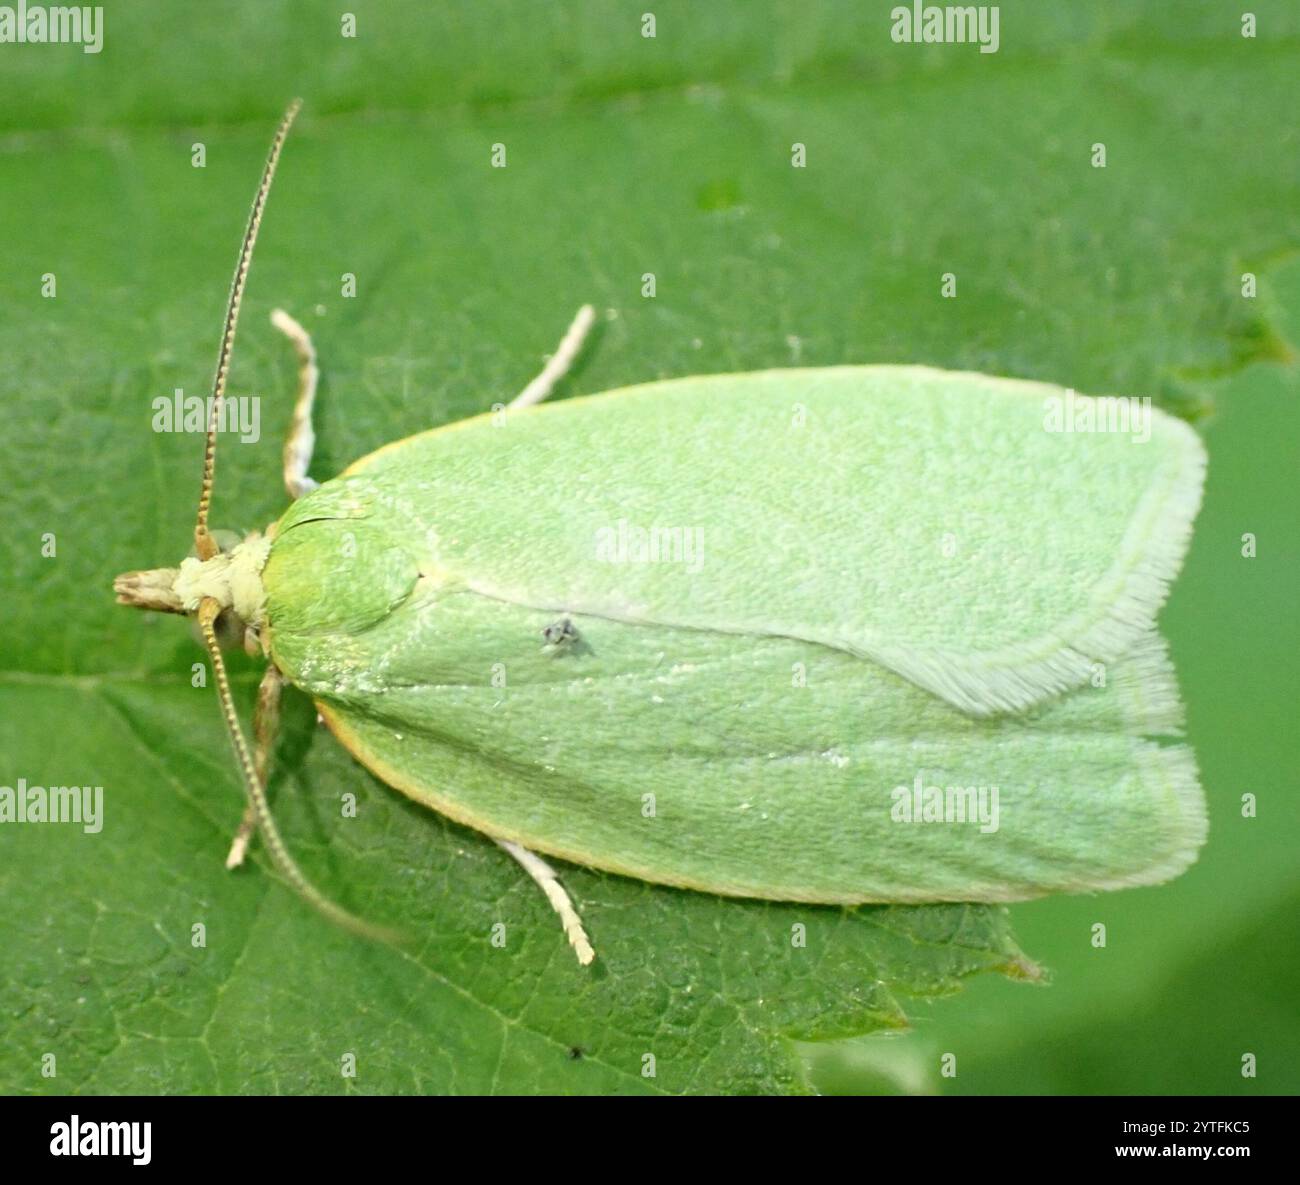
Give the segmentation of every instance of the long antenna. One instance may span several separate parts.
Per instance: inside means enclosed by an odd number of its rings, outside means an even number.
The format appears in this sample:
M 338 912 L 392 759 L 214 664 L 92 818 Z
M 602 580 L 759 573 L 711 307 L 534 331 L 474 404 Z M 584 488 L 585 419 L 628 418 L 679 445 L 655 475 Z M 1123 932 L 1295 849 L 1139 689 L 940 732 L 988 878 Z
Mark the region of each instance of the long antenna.
M 219 700 L 229 735 L 242 776 L 249 802 L 256 817 L 262 839 L 276 869 L 298 895 L 329 920 L 362 937 L 392 944 L 400 942 L 404 936 L 398 932 L 366 922 L 331 901 L 310 883 L 290 854 L 271 816 L 265 790 L 237 717 L 223 656 L 215 632 L 215 622 L 221 611 L 219 601 L 206 596 L 200 603 L 198 621 L 213 667 Z
M 195 543 L 198 559 L 208 560 L 220 550 L 208 530 L 208 516 L 214 479 L 216 439 L 241 301 L 264 208 L 284 141 L 301 105 L 301 99 L 295 99 L 286 110 L 273 140 L 250 213 L 231 288 L 214 380 L 211 408 L 205 444 L 202 484 L 195 530 Z

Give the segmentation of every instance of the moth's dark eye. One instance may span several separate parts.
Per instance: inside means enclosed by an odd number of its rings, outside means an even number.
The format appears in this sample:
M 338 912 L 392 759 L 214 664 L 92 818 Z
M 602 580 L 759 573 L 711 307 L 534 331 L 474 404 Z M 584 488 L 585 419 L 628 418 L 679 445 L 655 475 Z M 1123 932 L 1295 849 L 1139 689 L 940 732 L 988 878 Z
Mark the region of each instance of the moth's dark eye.
M 220 552 L 227 554 L 243 541 L 248 533 L 222 528 L 211 529 L 211 536 L 218 545 Z M 192 548 L 191 554 L 198 554 Z
M 238 650 L 244 647 L 246 624 L 232 609 L 227 608 L 220 613 L 214 624 L 214 630 L 218 643 L 222 650 Z M 201 644 L 202 635 L 196 622 L 194 622 L 194 632 Z

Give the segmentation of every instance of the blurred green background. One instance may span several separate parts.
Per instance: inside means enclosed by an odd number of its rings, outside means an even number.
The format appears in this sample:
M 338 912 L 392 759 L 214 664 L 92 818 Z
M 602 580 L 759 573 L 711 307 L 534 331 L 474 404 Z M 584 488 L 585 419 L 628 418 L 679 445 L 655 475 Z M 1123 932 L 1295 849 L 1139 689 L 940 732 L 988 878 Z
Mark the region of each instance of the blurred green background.
M 0 784 L 84 754 L 117 773 L 129 843 L 89 845 L 59 835 L 0 833 L 3 1090 L 620 1090 L 647 1086 L 615 1064 L 649 1032 L 702 1063 L 661 1088 L 830 1091 L 1279 1093 L 1300 1089 L 1297 655 L 1297 352 L 1300 341 L 1300 11 L 1286 0 L 1252 3 L 1257 35 L 1243 38 L 1240 10 L 1217 2 L 1001 3 L 999 50 L 891 42 L 889 3 L 272 3 L 110 3 L 102 54 L 54 45 L 0 45 L 0 479 Z M 235 250 L 267 140 L 289 97 L 306 100 L 263 228 L 232 378 L 233 392 L 264 394 L 261 444 L 223 447 L 215 517 L 221 526 L 261 527 L 282 509 L 277 452 L 294 369 L 265 316 L 284 304 L 315 333 L 324 373 L 315 474 L 325 476 L 387 440 L 480 410 L 522 387 L 584 300 L 605 311 L 598 335 L 563 395 L 699 372 L 852 362 L 916 362 L 1048 380 L 1089 392 L 1152 395 L 1203 429 L 1211 457 L 1206 500 L 1186 568 L 1164 613 L 1211 808 L 1211 841 L 1191 872 L 1163 888 L 1013 906 L 1010 927 L 1051 985 L 1030 985 L 972 971 L 1020 965 L 1000 915 L 901 914 L 863 947 L 876 961 L 856 984 L 851 958 L 795 981 L 801 1005 L 756 1019 L 737 999 L 724 957 L 703 972 L 699 953 L 733 916 L 696 897 L 575 876 L 579 897 L 627 921 L 627 960 L 653 957 L 635 941 L 637 918 L 683 929 L 635 992 L 599 987 L 607 1056 L 554 1035 L 589 1023 L 559 977 L 502 987 L 487 964 L 397 966 L 320 926 L 298 933 L 298 905 L 261 875 L 227 878 L 218 866 L 239 802 L 211 694 L 188 690 L 197 650 L 182 624 L 115 609 L 107 587 L 119 569 L 176 562 L 188 544 L 198 477 L 198 441 L 147 432 L 153 396 L 207 390 Z M 487 851 L 370 785 L 367 856 L 417 868 L 431 833 L 445 862 L 419 891 L 444 896 L 447 919 L 482 897 L 534 904 Z M 191 976 L 188 944 L 156 921 L 157 899 L 175 898 L 181 919 L 235 912 L 248 942 Z M 290 738 L 293 789 L 357 780 L 299 706 Z M 346 884 L 347 868 L 316 809 L 284 793 L 285 828 L 306 835 L 304 861 Z M 328 1025 L 363 1024 L 385 1054 L 383 1072 L 339 1083 Z M 50 1045 L 78 1049 L 50 1082 L 32 1068 Z M 782 1033 L 803 1038 L 793 1077 L 773 1068 Z M 937 960 L 919 970 L 881 947 L 885 933 Z M 715 1008 L 677 1009 L 697 981 L 719 984 Z M 535 916 L 538 967 L 555 952 L 543 905 Z M 826 1042 L 825 1037 L 898 1025 L 900 1002 L 912 1031 Z M 481 1011 L 503 1030 L 490 1039 L 472 1029 Z M 40 555 L 42 533 L 58 536 L 57 562 Z M 340 6 L 356 15 L 356 37 L 341 36 Z M 340 299 L 341 274 L 358 276 L 357 298 Z M 957 276 L 957 299 L 940 298 L 943 273 Z M 941 1054 L 956 1055 L 956 1078 L 939 1077 Z M 777 1032 L 760 1053 L 743 1034 Z

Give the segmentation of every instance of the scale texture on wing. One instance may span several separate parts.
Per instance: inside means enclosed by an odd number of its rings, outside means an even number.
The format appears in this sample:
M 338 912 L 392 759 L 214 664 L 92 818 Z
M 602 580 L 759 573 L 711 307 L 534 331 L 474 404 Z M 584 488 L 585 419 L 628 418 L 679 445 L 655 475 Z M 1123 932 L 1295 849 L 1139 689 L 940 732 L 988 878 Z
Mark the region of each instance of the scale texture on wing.
M 1158 415 L 1144 444 L 1119 435 L 1059 436 L 1043 431 L 1043 387 L 907 368 L 860 368 L 684 380 L 461 425 L 385 448 L 295 503 L 281 520 L 264 574 L 271 656 L 290 679 L 313 696 L 338 736 L 379 777 L 455 820 L 548 854 L 641 879 L 740 896 L 819 902 L 997 900 L 1161 882 L 1189 865 L 1205 837 L 1204 804 L 1190 750 L 1176 742 L 1181 716 L 1171 668 L 1150 621 L 1184 549 L 1204 457 L 1186 428 Z M 678 552 L 640 553 L 634 528 L 677 528 Z
M 1066 391 L 1046 385 L 914 367 L 844 367 L 681 379 L 477 419 L 398 442 L 358 462 L 340 481 L 362 498 L 388 490 L 429 545 L 419 559 L 429 575 L 517 605 L 624 621 L 809 641 L 873 659 L 970 713 L 1021 709 L 1088 678 L 1094 663 L 1115 661 L 1150 627 L 1186 549 L 1204 475 L 1204 451 L 1194 430 L 1159 411 L 1150 411 L 1149 433 L 1047 431 L 1048 399 L 1066 400 Z

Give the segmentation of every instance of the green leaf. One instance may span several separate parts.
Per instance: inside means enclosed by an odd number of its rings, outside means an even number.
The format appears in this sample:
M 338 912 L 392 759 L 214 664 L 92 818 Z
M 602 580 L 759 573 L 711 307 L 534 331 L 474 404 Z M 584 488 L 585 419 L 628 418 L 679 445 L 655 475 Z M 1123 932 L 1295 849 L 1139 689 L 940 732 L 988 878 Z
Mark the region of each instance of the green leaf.
M 335 6 L 249 2 L 177 12 L 137 1 L 109 8 L 103 54 L 36 45 L 0 55 L 0 243 L 0 392 L 7 415 L 0 441 L 0 783 L 104 785 L 105 827 L 97 836 L 58 826 L 0 827 L 1 1089 L 12 1091 L 769 1091 L 802 1089 L 801 1043 L 900 1026 L 903 997 L 946 993 L 976 970 L 1032 975 L 999 909 L 953 907 L 837 910 L 727 902 L 562 868 L 602 954 L 594 973 L 579 971 L 542 897 L 493 846 L 414 807 L 351 763 L 295 699 L 273 789 L 280 821 L 311 876 L 357 911 L 420 935 L 414 954 L 367 945 L 329 928 L 257 866 L 229 875 L 220 863 L 242 805 L 211 691 L 190 686 L 201 652 L 184 624 L 118 609 L 108 590 L 117 571 L 178 561 L 190 544 L 201 441 L 150 430 L 154 397 L 207 391 L 235 248 L 271 128 L 292 93 L 307 99 L 267 212 L 232 373 L 233 393 L 262 395 L 259 443 L 222 442 L 214 524 L 260 528 L 283 509 L 277 453 L 294 386 L 294 363 L 266 317 L 282 304 L 314 333 L 324 369 L 315 473 L 325 477 L 385 441 L 484 409 L 523 386 L 584 300 L 608 312 L 565 396 L 658 377 L 792 364 L 923 361 L 1204 406 L 1203 377 L 1288 358 L 1296 333 L 1275 310 L 1239 317 L 1238 275 L 1300 244 L 1294 171 L 1275 134 L 1296 67 L 1294 12 L 1260 2 L 1260 39 L 1241 39 L 1236 14 L 1152 4 L 1002 5 L 1003 48 L 894 45 L 885 6 L 658 3 L 656 39 L 640 37 L 640 10 L 620 5 L 360 5 L 358 38 L 341 38 Z M 254 667 L 237 664 L 242 706 L 251 704 Z M 337 818 L 343 792 L 359 796 L 358 820 Z M 943 273 L 958 276 L 958 299 L 939 298 Z M 1088 164 L 1095 141 L 1109 145 L 1105 171 Z M 492 144 L 507 144 L 508 168 L 489 168 Z M 487 942 L 496 921 L 508 925 L 504 952 Z M 640 298 L 643 273 L 656 273 L 657 298 Z M 357 276 L 357 299 L 339 296 L 343 273 Z M 808 168 L 791 168 L 793 143 L 807 145 Z M 807 949 L 790 946 L 792 924 L 807 925 Z

